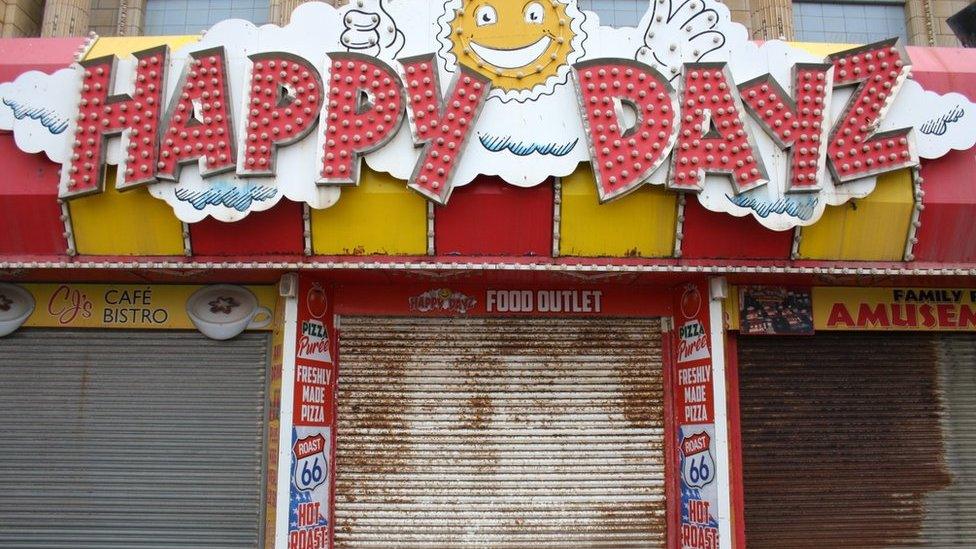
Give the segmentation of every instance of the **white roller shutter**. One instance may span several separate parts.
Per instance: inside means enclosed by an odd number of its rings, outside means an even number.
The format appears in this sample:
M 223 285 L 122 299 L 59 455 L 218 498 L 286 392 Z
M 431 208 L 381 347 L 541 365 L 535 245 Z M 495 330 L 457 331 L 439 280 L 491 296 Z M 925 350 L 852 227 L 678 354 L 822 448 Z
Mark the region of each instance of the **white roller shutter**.
M 268 356 L 267 334 L 244 334 L 232 341 L 214 342 L 194 332 L 23 330 L 0 340 L 0 547 L 33 548 L 255 548 L 260 541 L 265 394 Z
M 342 318 L 340 344 L 336 525 L 336 547 L 494 547 L 664 547 L 665 528 L 661 327 L 658 320 Z

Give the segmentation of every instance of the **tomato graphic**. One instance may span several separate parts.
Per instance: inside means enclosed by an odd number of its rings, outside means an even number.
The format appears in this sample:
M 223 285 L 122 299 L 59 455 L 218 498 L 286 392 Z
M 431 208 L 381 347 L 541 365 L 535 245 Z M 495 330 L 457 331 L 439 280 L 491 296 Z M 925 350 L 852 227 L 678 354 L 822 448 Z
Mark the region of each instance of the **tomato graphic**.
M 690 285 L 686 287 L 680 302 L 681 311 L 686 319 L 691 319 L 696 317 L 701 307 L 701 297 L 697 287 L 693 285 Z
M 328 301 L 327 296 L 325 291 L 318 283 L 314 283 L 307 293 L 306 302 L 307 308 L 312 317 L 318 319 L 322 318 L 327 313 Z

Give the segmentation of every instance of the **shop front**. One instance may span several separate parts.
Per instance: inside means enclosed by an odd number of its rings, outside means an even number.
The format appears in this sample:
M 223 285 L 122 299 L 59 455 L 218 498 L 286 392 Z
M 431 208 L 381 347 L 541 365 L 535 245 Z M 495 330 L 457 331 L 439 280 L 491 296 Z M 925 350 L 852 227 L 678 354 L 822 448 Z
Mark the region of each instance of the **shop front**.
M 32 304 L 30 318 L 18 331 L 2 339 L 0 399 L 4 420 L 0 429 L 0 486 L 0 539 L 4 545 L 23 547 L 135 547 L 186 546 L 231 547 L 257 546 L 262 538 L 262 472 L 267 424 L 271 346 L 268 328 L 277 294 L 272 286 L 237 287 L 217 286 L 94 284 L 0 284 L 0 319 L 9 324 L 10 313 Z M 242 316 L 238 322 L 255 328 L 222 342 L 205 336 L 212 309 L 242 311 L 248 306 L 263 316 L 255 322 Z
M 649 13 L 638 29 L 606 27 L 572 0 L 530 4 L 524 13 L 459 1 L 426 10 L 302 4 L 286 27 L 227 21 L 201 36 L 0 42 L 0 416 L 0 547 L 264 547 L 270 549 L 393 547 L 646 547 L 689 548 L 949 545 L 975 536 L 976 510 L 969 502 L 970 376 L 976 354 L 976 248 L 973 244 L 976 57 L 966 50 L 900 47 L 894 40 L 863 46 L 750 42 L 722 4 L 705 0 L 698 34 Z
M 673 288 L 657 283 L 537 281 L 518 276 L 415 280 L 398 274 L 384 284 L 337 282 L 333 276 L 287 274 L 278 285 L 33 283 L 0 285 L 6 320 L 27 315 L 27 320 L 2 340 L 4 438 L 0 540 L 25 547 L 56 544 L 238 547 L 273 544 L 282 531 L 289 547 L 363 546 L 572 545 L 665 546 L 679 518 L 673 501 L 698 504 L 702 518 L 695 538 L 717 540 L 717 493 L 678 492 L 674 464 L 685 463 L 699 489 L 715 485 L 717 474 L 707 287 L 690 282 Z M 34 522 L 44 512 L 59 518 L 39 527 Z M 681 310 L 677 327 L 671 310 Z
M 707 294 L 695 283 L 677 288 L 600 282 L 570 284 L 531 281 L 521 276 L 490 280 L 423 282 L 405 280 L 389 286 L 326 285 L 312 277 L 299 279 L 295 382 L 292 394 L 293 430 L 294 449 L 322 439 L 324 452 L 301 457 L 293 469 L 292 494 L 303 484 L 312 484 L 311 499 L 292 500 L 288 540 L 296 546 L 315 546 L 318 536 L 333 535 L 336 547 L 398 546 L 403 547 L 486 545 L 501 547 L 548 546 L 665 546 L 677 518 L 675 476 L 668 472 L 681 444 L 692 440 L 700 454 L 695 468 L 700 486 L 712 485 L 718 470 L 712 458 L 714 431 L 708 344 L 709 311 Z M 675 343 L 671 312 L 676 291 L 684 300 L 689 346 Z M 704 527 L 715 540 L 716 526 L 706 514 Z M 333 464 L 316 483 L 315 466 Z M 699 498 L 706 512 L 716 498 Z M 676 364 L 696 364 L 696 368 L 672 368 Z M 694 393 L 690 398 L 678 397 L 687 388 Z M 684 352 L 680 363 L 671 356 Z
M 976 294 L 973 289 L 917 287 L 861 288 L 815 287 L 811 288 L 743 289 L 746 304 L 738 337 L 738 397 L 740 404 L 746 539 L 751 547 L 820 547 L 846 544 L 875 547 L 918 545 L 937 547 L 962 546 L 974 539 L 973 448 L 973 376 L 976 366 Z M 792 324 L 768 321 L 769 317 L 799 319 Z

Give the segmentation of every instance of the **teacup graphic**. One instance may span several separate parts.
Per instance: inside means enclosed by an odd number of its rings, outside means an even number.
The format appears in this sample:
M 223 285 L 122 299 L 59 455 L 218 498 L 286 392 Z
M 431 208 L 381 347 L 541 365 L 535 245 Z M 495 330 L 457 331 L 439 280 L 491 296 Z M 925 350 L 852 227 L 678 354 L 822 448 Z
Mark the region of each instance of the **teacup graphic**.
M 0 337 L 11 334 L 21 326 L 33 312 L 35 305 L 34 297 L 26 290 L 14 284 L 0 283 Z
M 188 316 L 199 331 L 209 338 L 217 340 L 226 340 L 235 337 L 248 328 L 257 329 L 268 326 L 272 320 L 272 313 L 267 307 L 259 306 L 257 298 L 245 287 L 234 285 L 210 285 L 195 291 L 189 298 L 186 305 Z

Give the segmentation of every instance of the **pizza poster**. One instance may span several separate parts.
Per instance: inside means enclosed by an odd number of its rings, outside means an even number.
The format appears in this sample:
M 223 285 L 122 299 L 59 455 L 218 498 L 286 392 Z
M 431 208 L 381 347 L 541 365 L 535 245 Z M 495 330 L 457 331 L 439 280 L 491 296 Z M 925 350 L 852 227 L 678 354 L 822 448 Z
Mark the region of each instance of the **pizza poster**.
M 719 543 L 717 471 L 714 457 L 716 453 L 712 366 L 712 348 L 709 329 L 708 289 L 704 283 L 691 283 L 676 288 L 673 307 L 675 324 L 674 355 L 671 385 L 676 443 L 674 447 L 680 508 L 679 513 L 679 546 L 683 549 L 718 549 Z
M 291 441 L 290 496 L 288 523 L 288 549 L 331 549 L 334 515 L 332 507 L 334 484 L 335 440 L 336 342 L 331 291 L 319 283 L 302 276 L 299 282 L 293 408 L 292 412 L 293 424 Z

